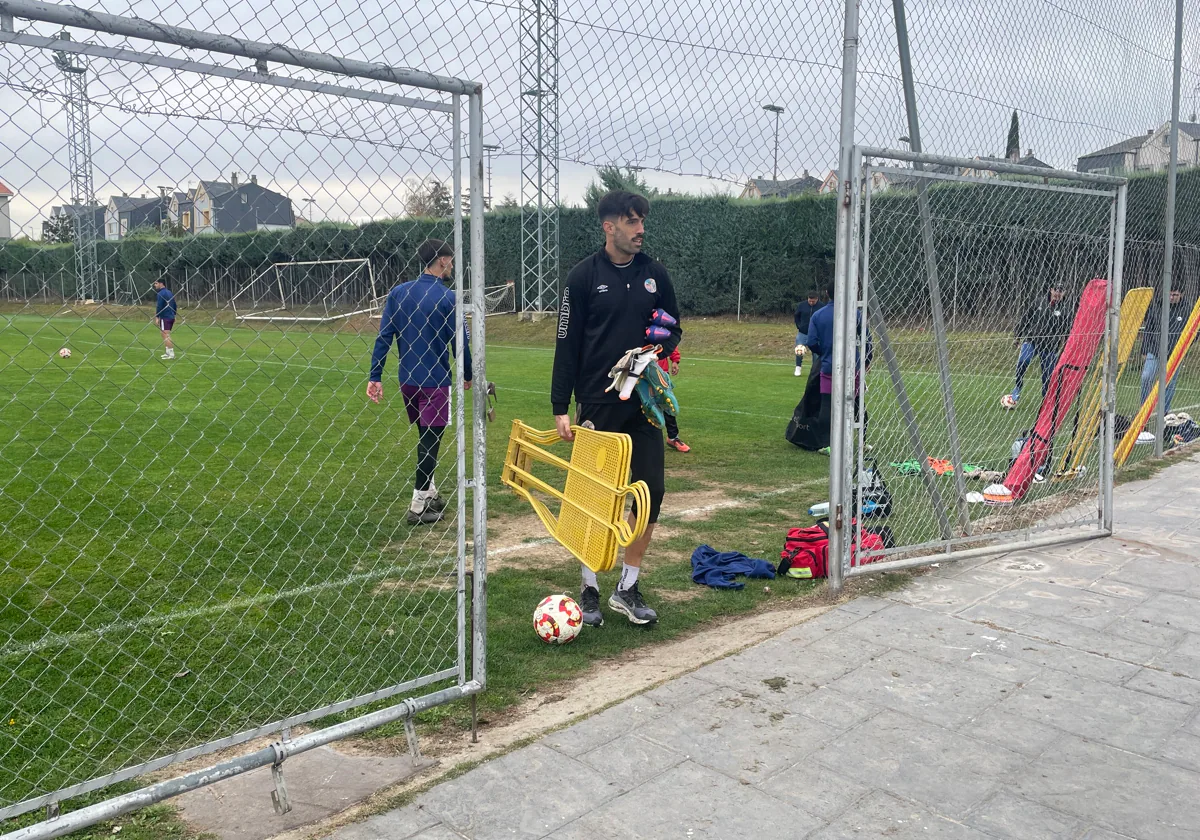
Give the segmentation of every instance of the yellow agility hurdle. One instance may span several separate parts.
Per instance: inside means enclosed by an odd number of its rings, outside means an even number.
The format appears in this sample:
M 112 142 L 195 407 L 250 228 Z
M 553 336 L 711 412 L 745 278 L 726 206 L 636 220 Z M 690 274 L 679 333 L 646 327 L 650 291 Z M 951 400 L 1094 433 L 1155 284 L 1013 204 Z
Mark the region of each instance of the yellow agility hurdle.
M 585 565 L 597 572 L 609 571 L 615 565 L 619 547 L 628 546 L 643 535 L 648 524 L 650 505 L 649 488 L 643 480 L 629 484 L 632 444 L 628 435 L 598 431 L 577 426 L 572 427 L 575 437 L 569 462 L 551 453 L 545 447 L 560 441 L 557 431 L 537 431 L 518 420 L 514 420 L 502 474 L 502 482 L 529 502 L 551 536 Z M 532 474 L 534 463 L 542 463 L 564 470 L 566 477 L 562 491 Z M 635 502 L 636 516 L 632 527 L 624 518 L 625 502 L 630 496 Z M 559 502 L 558 517 L 534 492 L 540 493 Z

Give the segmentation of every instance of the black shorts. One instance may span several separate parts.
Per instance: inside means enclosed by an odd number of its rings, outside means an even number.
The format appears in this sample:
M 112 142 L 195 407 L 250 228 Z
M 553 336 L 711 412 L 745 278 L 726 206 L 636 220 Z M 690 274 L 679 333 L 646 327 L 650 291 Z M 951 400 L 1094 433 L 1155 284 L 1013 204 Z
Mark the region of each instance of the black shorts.
M 640 400 L 635 398 L 617 403 L 583 404 L 577 405 L 577 424 L 582 425 L 589 420 L 597 431 L 629 434 L 632 446 L 630 481 L 645 481 L 649 489 L 651 502 L 649 523 L 657 523 L 665 490 L 665 451 L 662 431 L 654 427 L 643 414 Z

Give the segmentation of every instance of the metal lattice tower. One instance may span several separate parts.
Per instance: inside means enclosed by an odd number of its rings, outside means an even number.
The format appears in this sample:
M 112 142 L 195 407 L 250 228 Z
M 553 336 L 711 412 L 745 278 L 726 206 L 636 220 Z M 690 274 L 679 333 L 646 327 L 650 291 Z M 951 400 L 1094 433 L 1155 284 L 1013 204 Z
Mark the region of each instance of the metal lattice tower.
M 522 238 L 521 242 L 522 276 L 521 313 L 553 312 L 557 303 L 559 262 L 559 156 L 558 63 L 559 31 L 558 0 L 520 0 L 521 166 Z
M 71 190 L 71 202 L 74 214 L 73 229 L 78 297 L 82 300 L 95 300 L 99 293 L 97 248 L 96 243 L 98 232 L 95 228 L 95 198 L 87 92 L 86 65 L 73 63 L 74 56 L 60 51 L 55 53 L 55 64 L 64 74 L 65 100 L 67 119 L 67 141 Z M 60 40 L 70 40 L 70 35 L 65 30 L 58 35 Z

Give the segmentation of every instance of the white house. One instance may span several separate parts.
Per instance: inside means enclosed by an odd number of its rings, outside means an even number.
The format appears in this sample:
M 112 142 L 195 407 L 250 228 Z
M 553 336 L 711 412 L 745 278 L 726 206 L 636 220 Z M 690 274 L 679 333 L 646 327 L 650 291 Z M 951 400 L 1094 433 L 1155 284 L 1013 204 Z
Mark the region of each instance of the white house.
M 1085 173 L 1116 174 L 1144 171 L 1148 172 L 1165 170 L 1169 162 L 1169 139 L 1170 121 L 1155 129 L 1149 130 L 1143 135 L 1135 136 L 1082 156 L 1077 160 L 1077 171 Z M 1200 123 L 1182 121 L 1179 125 L 1178 150 L 1179 166 L 1200 166 Z

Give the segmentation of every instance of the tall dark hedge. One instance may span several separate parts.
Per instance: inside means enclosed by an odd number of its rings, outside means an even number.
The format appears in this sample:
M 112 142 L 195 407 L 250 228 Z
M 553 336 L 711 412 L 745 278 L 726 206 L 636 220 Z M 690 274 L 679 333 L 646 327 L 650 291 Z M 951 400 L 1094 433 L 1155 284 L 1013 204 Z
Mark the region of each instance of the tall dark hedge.
M 808 195 L 785 200 L 740 201 L 724 197 L 666 197 L 655 199 L 647 225 L 646 250 L 670 269 L 683 311 L 690 315 L 726 314 L 736 310 L 740 264 L 743 314 L 786 313 L 811 288 L 823 288 L 833 275 L 836 197 Z M 944 293 L 955 296 L 956 311 L 980 315 L 1040 293 L 1052 279 L 1079 285 L 1107 267 L 1107 207 L 1095 198 L 981 185 L 946 183 L 930 189 Z M 104 267 L 132 278 L 137 288 L 147 287 L 156 276 L 211 276 L 225 285 L 216 298 L 229 295 L 271 262 L 368 257 L 385 287 L 416 274 L 412 254 L 425 237 L 451 238 L 449 220 L 403 219 L 370 223 L 359 227 L 331 225 L 225 236 L 164 237 L 154 231 L 136 231 L 118 243 L 100 242 L 98 255 Z M 884 299 L 919 310 L 928 296 L 914 194 L 895 189 L 873 196 L 871 283 Z M 1155 281 L 1155 259 L 1160 272 L 1166 177 L 1160 173 L 1130 179 L 1127 215 L 1126 286 Z M 15 240 L 0 243 L 0 271 L 10 279 L 21 274 L 57 276 L 65 290 L 73 288 L 73 246 Z M 486 284 L 520 281 L 521 218 L 518 210 L 498 210 L 485 216 Z M 1200 170 L 1180 172 L 1176 237 L 1183 250 L 1175 262 L 1185 277 L 1200 268 L 1200 222 Z M 564 208 L 560 213 L 560 276 L 603 243 L 597 219 L 583 208 Z

